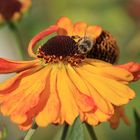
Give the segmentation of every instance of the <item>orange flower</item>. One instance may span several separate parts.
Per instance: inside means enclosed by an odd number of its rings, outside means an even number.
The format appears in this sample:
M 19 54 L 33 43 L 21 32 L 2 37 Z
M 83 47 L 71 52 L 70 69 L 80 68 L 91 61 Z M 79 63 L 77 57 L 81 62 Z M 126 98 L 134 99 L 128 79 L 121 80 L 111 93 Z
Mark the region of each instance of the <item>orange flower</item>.
M 115 108 L 115 112 L 114 114 L 109 120 L 111 128 L 115 129 L 117 128 L 119 124 L 121 119 L 125 122 L 126 125 L 130 125 L 130 122 L 128 118 L 125 113 L 125 110 L 123 106 L 116 106 Z M 118 65 L 116 66 L 127 70 L 133 74 L 134 78 L 132 81 L 132 82 L 136 81 L 140 79 L 140 64 L 138 63 L 132 62 L 128 62 L 130 63 L 127 63 L 123 65 Z
M 0 0 L 0 23 L 3 23 L 5 21 L 15 21 L 19 19 L 23 13 L 25 13 L 29 8 L 31 4 L 31 0 Z
M 128 87 L 128 83 L 132 81 L 134 77 L 131 71 L 111 65 L 115 63 L 118 57 L 118 50 L 115 39 L 107 32 L 98 26 L 88 26 L 85 22 L 80 22 L 73 25 L 71 21 L 66 17 L 63 17 L 58 20 L 57 24 L 50 27 L 34 37 L 29 44 L 28 51 L 30 56 L 35 58 L 31 61 L 11 61 L 6 59 L 0 58 L 0 73 L 8 73 L 17 72 L 15 76 L 0 84 L 0 95 L 1 111 L 3 115 L 10 116 L 11 120 L 16 123 L 22 128 L 26 129 L 29 128 L 34 120 L 35 120 L 39 127 L 44 127 L 51 123 L 58 124 L 62 124 L 65 122 L 72 124 L 77 116 L 80 116 L 81 122 L 86 122 L 92 125 L 96 125 L 100 122 L 108 121 L 110 117 L 114 114 L 114 106 L 120 106 L 128 103 L 130 99 L 133 99 L 135 95 L 134 91 Z M 39 46 L 36 53 L 33 52 L 33 49 L 40 40 L 49 35 L 56 32 L 59 33 L 41 46 Z

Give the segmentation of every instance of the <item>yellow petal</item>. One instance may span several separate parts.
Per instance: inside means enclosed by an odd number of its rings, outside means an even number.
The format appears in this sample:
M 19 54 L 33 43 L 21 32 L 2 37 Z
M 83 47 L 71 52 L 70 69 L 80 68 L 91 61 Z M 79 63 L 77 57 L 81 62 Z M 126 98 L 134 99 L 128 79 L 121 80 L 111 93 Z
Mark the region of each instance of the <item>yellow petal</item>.
M 76 74 L 76 72 L 72 66 L 68 64 L 66 67 L 68 74 L 73 83 L 79 90 L 81 92 L 87 95 L 88 96 L 90 96 L 90 94 L 87 87 L 82 79 L 78 74 L 77 72 Z
M 100 122 L 104 122 L 108 120 L 110 120 L 108 119 L 112 116 L 107 114 L 106 114 L 101 111 L 99 109 L 93 114 L 95 114 L 99 121 Z
M 109 63 L 98 59 L 93 59 L 87 58 L 89 59 L 85 59 L 84 62 L 88 64 L 90 64 L 94 66 L 101 67 L 103 67 L 106 66 L 104 67 L 111 66 L 113 65 Z
M 102 96 L 107 100 L 116 105 L 120 105 L 125 104 L 129 101 L 129 99 L 133 98 L 134 96 L 135 95 L 133 90 L 132 90 L 127 86 L 114 80 L 100 76 L 101 75 L 97 75 L 90 73 L 87 71 L 82 70 L 82 68 L 76 68 L 76 70 L 82 78 L 83 79 L 85 80 L 95 88 L 100 94 Z
M 132 81 L 133 77 L 133 75 L 129 72 L 124 69 L 119 68 L 112 65 L 97 65 L 97 61 L 95 65 L 94 66 L 94 61 L 92 64 L 84 63 L 83 64 L 82 68 L 92 73 L 99 74 L 105 77 L 106 77 L 117 80 L 117 81 L 121 81 L 126 82 Z
M 92 86 L 91 84 L 86 81 L 85 82 L 91 94 L 92 98 L 93 98 L 98 109 L 104 113 L 104 114 L 111 115 L 114 113 L 114 109 L 112 105 L 109 101 L 104 98 L 103 99 L 103 95 L 102 97 L 99 92 L 93 87 Z
M 95 114 L 93 113 L 88 113 L 86 114 L 87 118 L 86 121 L 91 125 L 95 126 L 96 125 L 100 122 L 99 121 Z
M 89 111 L 93 111 L 93 112 L 97 109 L 96 106 L 96 105 L 93 98 L 91 97 L 90 93 L 87 88 L 85 84 L 81 78 L 75 71 L 71 66 L 71 65 L 68 64 L 68 66 L 66 66 L 67 71 L 70 79 L 71 79 L 71 82 L 69 82 L 69 87 L 70 86 L 72 91 L 73 91 L 76 101 L 78 104 L 81 110 L 85 112 Z M 71 83 L 75 84 L 74 85 L 70 84 Z
M 68 76 L 64 67 L 63 64 L 62 65 L 61 69 L 59 69 L 57 80 L 57 86 L 58 94 L 61 104 L 61 117 L 65 119 L 64 120 L 69 124 L 72 124 L 78 115 L 79 114 L 77 104 L 76 106 L 76 102 L 73 94 L 70 90 L 71 87 L 69 87 L 68 82 Z
M 132 77 L 131 73 L 128 72 L 124 70 L 124 71 L 121 69 L 116 69 L 116 68 L 112 66 L 113 67 L 106 67 L 102 68 L 92 67 L 88 68 L 90 67 L 87 65 L 85 65 L 82 67 L 85 71 L 86 73 L 87 71 L 91 74 L 99 75 L 100 79 L 101 77 L 105 78 L 104 81 L 107 77 L 107 79 L 110 79 L 108 83 L 105 84 L 109 84 L 111 86 L 110 88 L 111 90 L 111 87 L 114 88 L 115 91 L 118 91 L 118 94 L 122 97 L 134 98 L 135 94 L 134 91 L 130 90 L 132 89 L 130 88 L 124 84 L 126 82 L 127 84 L 127 82 L 132 80 L 133 79 L 133 75 Z M 108 72 L 112 72 L 112 74 L 110 73 Z M 102 70 L 102 71 L 100 70 L 101 68 Z M 121 82 L 123 81 L 124 83 Z M 93 68 L 93 72 L 92 70 Z M 122 77 L 121 75 L 122 73 Z M 118 83 L 117 81 L 118 79 Z M 120 76 L 117 76 L 118 75 Z

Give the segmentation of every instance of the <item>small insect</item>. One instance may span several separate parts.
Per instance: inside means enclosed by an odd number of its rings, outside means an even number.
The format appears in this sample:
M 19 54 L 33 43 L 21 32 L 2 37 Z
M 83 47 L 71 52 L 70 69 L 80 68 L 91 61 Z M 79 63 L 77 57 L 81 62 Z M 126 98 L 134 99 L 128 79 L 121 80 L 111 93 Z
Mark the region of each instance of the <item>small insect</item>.
M 89 37 L 86 36 L 82 37 L 76 36 L 72 36 L 72 40 L 73 38 L 76 42 L 76 46 L 78 47 L 78 53 L 86 55 L 89 51 L 90 52 L 93 46 L 93 40 Z
M 82 54 L 86 54 L 91 51 L 91 50 L 93 46 L 93 40 L 88 37 L 85 36 L 79 39 L 77 45 L 78 43 L 78 51 Z
M 117 45 L 116 41 L 112 35 L 106 31 L 103 30 L 99 36 L 97 38 L 93 39 L 90 37 L 86 36 L 86 31 L 84 37 L 74 36 L 71 37 L 78 43 L 76 43 L 78 48 L 78 53 L 84 55 L 88 58 L 92 58 L 102 60 L 106 62 L 108 62 L 112 64 L 116 63 L 118 59 L 119 55 L 119 49 Z

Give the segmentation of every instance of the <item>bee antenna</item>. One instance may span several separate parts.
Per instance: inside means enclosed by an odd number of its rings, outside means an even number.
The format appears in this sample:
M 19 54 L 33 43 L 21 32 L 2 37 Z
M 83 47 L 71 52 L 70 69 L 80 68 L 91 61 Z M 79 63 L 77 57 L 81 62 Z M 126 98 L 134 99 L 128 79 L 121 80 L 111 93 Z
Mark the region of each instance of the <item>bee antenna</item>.
M 84 41 L 86 36 L 87 30 L 88 25 L 87 24 L 85 29 L 84 36 Z

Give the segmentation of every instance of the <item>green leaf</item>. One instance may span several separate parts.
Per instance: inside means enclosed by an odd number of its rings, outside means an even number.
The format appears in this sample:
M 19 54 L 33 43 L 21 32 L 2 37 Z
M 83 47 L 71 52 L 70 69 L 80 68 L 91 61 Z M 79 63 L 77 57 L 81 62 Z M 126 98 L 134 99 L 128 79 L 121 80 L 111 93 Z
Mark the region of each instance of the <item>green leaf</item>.
M 94 130 L 92 126 L 85 123 L 83 123 L 81 122 L 79 117 L 77 117 L 77 118 L 73 124 L 74 125 L 70 126 L 67 124 L 64 125 L 61 136 L 60 140 L 87 140 L 87 136 L 90 136 L 90 140 L 97 140 L 96 136 L 94 132 Z M 90 135 L 86 135 L 86 132 L 90 133 L 88 134 Z M 86 129 L 87 131 L 84 130 Z
M 136 110 L 134 110 L 134 114 L 136 126 L 136 136 L 137 140 L 140 140 L 140 117 Z
M 73 124 L 74 125 L 70 126 L 67 124 L 64 125 L 62 134 L 60 140 L 85 140 L 84 137 L 84 130 L 83 126 L 84 126 L 81 122 L 78 116 L 77 118 Z
M 68 124 L 64 124 L 63 132 L 62 133 L 61 140 L 66 140 L 67 135 L 68 133 L 69 125 Z
M 4 125 L 1 121 L 0 126 L 0 140 L 5 140 L 6 139 L 8 134 L 7 129 L 5 125 L 5 123 Z
M 97 140 L 97 138 L 95 134 L 94 130 L 92 126 L 86 123 L 85 124 L 85 125 L 87 129 L 87 131 L 88 131 L 91 138 L 91 140 Z
M 31 140 L 32 137 L 36 130 L 37 130 L 38 126 L 35 122 L 34 122 L 31 128 L 29 129 L 24 138 L 24 140 Z
M 84 126 L 81 122 L 79 118 L 79 116 L 75 121 L 73 125 L 72 124 L 71 129 L 69 135 L 68 140 L 84 140 L 84 130 L 83 126 Z

